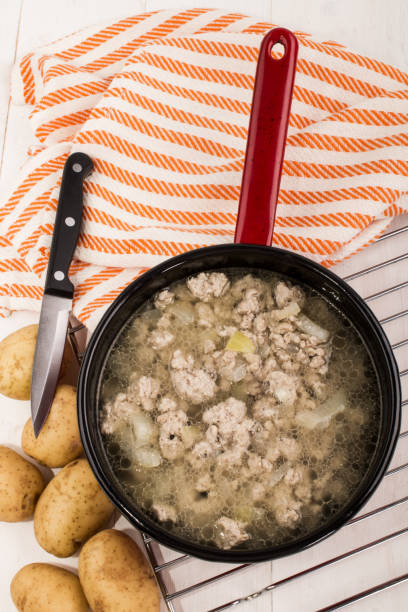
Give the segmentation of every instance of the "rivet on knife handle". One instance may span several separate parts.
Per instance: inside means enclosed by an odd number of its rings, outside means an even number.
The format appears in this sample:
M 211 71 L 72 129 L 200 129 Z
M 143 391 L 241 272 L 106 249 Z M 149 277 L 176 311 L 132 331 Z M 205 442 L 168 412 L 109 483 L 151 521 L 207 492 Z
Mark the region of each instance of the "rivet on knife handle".
M 44 290 L 44 294 L 49 294 L 72 298 L 74 288 L 68 277 L 68 272 L 80 232 L 83 203 L 83 182 L 93 169 L 93 162 L 86 154 L 77 152 L 69 156 L 65 164 L 62 179 L 59 201 L 56 216 L 47 273 Z

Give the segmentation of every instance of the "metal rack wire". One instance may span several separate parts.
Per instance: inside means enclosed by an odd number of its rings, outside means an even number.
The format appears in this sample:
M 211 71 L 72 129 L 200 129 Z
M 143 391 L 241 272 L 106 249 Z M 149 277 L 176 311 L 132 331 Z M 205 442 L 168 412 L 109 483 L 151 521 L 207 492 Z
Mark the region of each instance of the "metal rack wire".
M 215 584 L 247 571 L 251 571 L 251 566 L 247 564 L 231 566 L 197 582 L 181 587 L 175 586 L 171 573 L 182 566 L 193 564 L 211 565 L 207 562 L 169 551 L 142 533 L 144 546 L 159 585 L 167 610 L 173 612 L 180 610 L 192 610 L 191 605 L 185 609 L 182 601 L 199 590 L 208 589 Z M 206 608 L 206 612 L 221 612 L 244 603 L 253 601 L 266 594 L 297 582 L 302 578 L 309 577 L 329 567 L 336 566 L 347 559 L 361 555 L 366 551 L 373 551 L 386 542 L 395 542 L 408 533 L 408 522 L 386 534 L 381 533 L 358 546 L 354 545 L 337 554 L 330 554 L 319 562 L 311 563 L 270 582 L 248 594 L 240 595 L 233 599 L 228 598 L 214 607 Z M 365 524 L 373 518 L 379 523 L 382 517 L 394 509 L 405 509 L 408 513 L 408 488 L 406 494 L 392 498 L 386 497 L 382 503 L 369 503 L 361 513 L 350 521 L 342 528 L 341 533 L 355 525 L 361 533 Z M 347 597 L 320 608 L 320 612 L 341 609 L 366 599 L 408 581 L 408 573 L 404 573 L 352 594 Z M 408 252 L 377 263 L 353 273 L 343 276 L 346 281 L 352 284 L 372 274 L 380 274 L 383 280 L 385 272 L 389 278 L 392 267 L 408 260 Z M 397 465 L 394 460 L 379 489 L 385 489 L 389 480 L 408 469 L 408 443 L 404 458 L 398 450 L 408 438 L 408 421 L 403 413 L 403 422 L 396 453 Z M 404 281 L 378 291 L 365 297 L 372 307 L 377 301 L 393 293 L 397 297 L 408 285 L 408 281 Z M 84 345 L 78 342 L 78 332 L 83 331 L 83 326 L 74 323 L 70 325 L 69 336 L 76 358 L 80 361 Z M 385 326 L 408 316 L 408 307 L 379 318 L 381 324 Z M 408 224 L 382 236 L 375 244 L 391 240 L 408 232 Z M 402 348 L 408 346 L 408 328 L 402 339 L 399 331 L 398 339 L 391 344 L 398 358 Z M 400 370 L 401 381 L 404 388 L 404 379 L 408 384 L 408 368 Z M 408 405 L 408 399 L 403 399 L 402 406 Z M 399 320 L 399 327 L 406 327 L 405 322 L 402 326 Z M 315 548 L 323 546 L 319 543 Z

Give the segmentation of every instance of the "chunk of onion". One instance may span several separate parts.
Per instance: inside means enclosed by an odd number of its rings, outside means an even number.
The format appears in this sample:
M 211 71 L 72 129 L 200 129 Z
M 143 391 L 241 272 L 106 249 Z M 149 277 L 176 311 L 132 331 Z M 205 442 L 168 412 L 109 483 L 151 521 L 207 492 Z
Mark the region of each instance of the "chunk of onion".
M 167 307 L 167 311 L 172 313 L 181 323 L 185 324 L 189 324 L 193 322 L 195 318 L 195 313 L 194 308 L 191 302 L 180 300 L 176 300 L 174 303 Z
M 131 425 L 132 425 L 135 438 L 134 445 L 137 448 L 142 447 L 147 445 L 151 442 L 153 437 L 155 433 L 155 427 L 153 422 L 150 416 L 141 412 L 137 412 L 132 415 L 131 420 Z
M 330 336 L 329 331 L 321 327 L 311 320 L 305 315 L 301 314 L 297 319 L 296 324 L 299 329 L 308 335 L 315 336 L 319 341 L 323 343 L 328 341 Z
M 141 467 L 151 468 L 158 467 L 161 463 L 161 456 L 158 450 L 151 447 L 142 447 L 135 449 L 134 454 L 135 459 Z
M 182 426 L 181 437 L 183 442 L 186 448 L 191 448 L 200 436 L 201 432 L 199 427 L 193 425 L 191 426 Z
M 278 482 L 280 482 L 285 475 L 289 468 L 288 464 L 284 464 L 278 468 L 273 472 L 268 480 L 268 485 L 271 487 L 275 486 Z
M 255 353 L 255 346 L 252 340 L 240 331 L 235 331 L 230 338 L 226 346 L 226 350 L 228 350 L 245 353 Z
M 247 370 L 246 368 L 246 364 L 239 364 L 231 371 L 231 375 L 230 378 L 232 382 L 237 383 L 244 379 Z
M 289 403 L 292 398 L 293 393 L 292 393 L 291 389 L 286 388 L 284 386 L 280 387 L 279 387 L 274 390 L 274 394 L 277 400 L 282 404 Z
M 344 411 L 346 407 L 346 395 L 341 389 L 319 406 L 316 410 L 306 410 L 298 412 L 295 418 L 296 421 L 299 425 L 308 429 L 313 429 L 317 427 L 325 428 L 329 425 L 332 418 L 336 415 Z
M 298 304 L 295 302 L 290 302 L 288 305 L 283 308 L 282 309 L 273 311 L 273 318 L 278 320 L 282 320 L 290 317 L 291 316 L 296 316 L 300 312 L 300 308 Z

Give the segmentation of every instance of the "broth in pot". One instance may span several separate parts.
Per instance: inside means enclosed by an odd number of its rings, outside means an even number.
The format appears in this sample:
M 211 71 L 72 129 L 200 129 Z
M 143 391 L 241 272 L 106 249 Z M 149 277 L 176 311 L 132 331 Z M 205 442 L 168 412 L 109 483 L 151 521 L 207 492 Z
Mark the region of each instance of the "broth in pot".
M 107 455 L 118 480 L 140 509 L 180 537 L 222 549 L 251 549 L 279 545 L 305 535 L 329 522 L 354 495 L 367 470 L 378 442 L 380 406 L 376 374 L 368 352 L 349 320 L 319 295 L 305 286 L 293 285 L 288 278 L 266 271 L 232 268 L 199 274 L 176 282 L 157 294 L 131 317 L 108 356 L 102 378 L 100 424 Z

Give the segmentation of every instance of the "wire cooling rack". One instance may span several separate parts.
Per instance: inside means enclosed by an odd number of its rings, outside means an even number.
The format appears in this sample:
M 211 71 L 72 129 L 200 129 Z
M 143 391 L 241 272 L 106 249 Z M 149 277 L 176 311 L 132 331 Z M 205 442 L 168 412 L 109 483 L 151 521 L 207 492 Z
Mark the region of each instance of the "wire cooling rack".
M 370 253 L 371 265 L 347 274 L 348 263 L 339 274 L 358 291 L 371 306 L 391 341 L 400 369 L 403 402 L 402 425 L 397 447 L 390 467 L 377 491 L 362 511 L 333 536 L 308 550 L 270 563 L 231 565 L 206 562 L 169 550 L 142 533 L 142 541 L 161 590 L 166 609 L 170 612 L 219 612 L 237 607 L 243 610 L 284 612 L 314 610 L 324 611 L 341 609 L 347 607 L 360 610 L 385 609 L 380 605 L 389 591 L 408 581 L 408 556 L 403 552 L 407 550 L 408 536 L 408 415 L 404 409 L 408 402 L 408 334 L 408 285 L 406 270 L 408 250 L 403 247 L 408 237 L 408 225 L 405 219 L 405 225 L 384 235 L 365 251 Z M 70 322 L 69 337 L 75 356 L 80 362 L 84 343 L 84 326 L 77 322 Z M 374 286 L 379 290 L 366 296 L 365 288 Z M 352 267 L 357 267 L 353 258 Z

